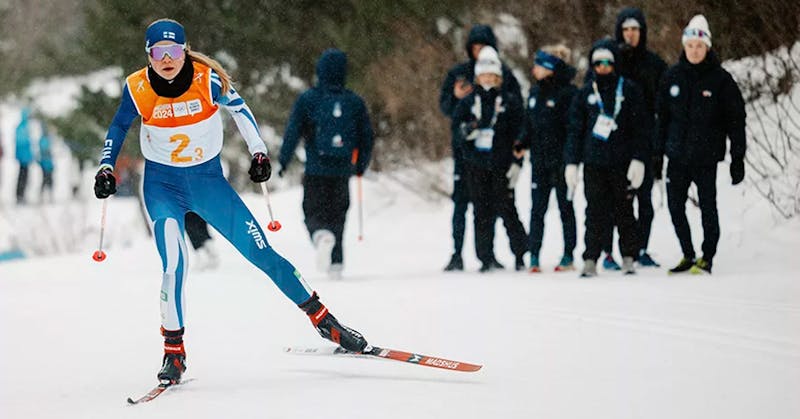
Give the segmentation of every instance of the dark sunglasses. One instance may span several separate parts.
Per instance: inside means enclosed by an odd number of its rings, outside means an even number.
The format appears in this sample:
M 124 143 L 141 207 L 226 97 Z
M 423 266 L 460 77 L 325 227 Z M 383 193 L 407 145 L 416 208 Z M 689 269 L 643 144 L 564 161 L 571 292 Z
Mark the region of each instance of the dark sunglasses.
M 148 54 L 152 58 L 157 61 L 161 61 L 168 55 L 173 60 L 179 59 L 183 57 L 185 49 L 185 44 L 170 44 L 168 45 L 156 45 L 145 49 Z
M 591 64 L 595 67 L 600 66 L 613 66 L 613 61 L 607 59 L 604 59 L 602 60 L 595 61 Z

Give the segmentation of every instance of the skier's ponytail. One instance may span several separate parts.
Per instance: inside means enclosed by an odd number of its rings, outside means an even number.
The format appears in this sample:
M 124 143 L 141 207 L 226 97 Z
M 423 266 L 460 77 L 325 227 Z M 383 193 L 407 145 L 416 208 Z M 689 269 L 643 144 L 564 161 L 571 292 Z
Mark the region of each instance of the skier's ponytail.
M 232 80 L 230 76 L 220 63 L 212 58 L 209 57 L 202 53 L 191 50 L 187 44 L 186 49 L 186 54 L 190 57 L 192 61 L 198 62 L 207 66 L 214 70 L 219 75 L 222 86 L 222 94 L 224 95 L 228 93 L 232 86 Z

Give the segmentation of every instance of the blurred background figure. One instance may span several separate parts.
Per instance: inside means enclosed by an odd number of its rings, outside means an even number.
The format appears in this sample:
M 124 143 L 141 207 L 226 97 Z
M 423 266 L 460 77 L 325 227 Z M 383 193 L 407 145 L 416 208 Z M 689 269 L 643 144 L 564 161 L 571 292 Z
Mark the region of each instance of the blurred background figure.
M 27 186 L 28 168 L 33 159 L 33 155 L 31 147 L 30 129 L 29 125 L 30 111 L 28 108 L 23 108 L 21 115 L 21 119 L 16 129 L 15 146 L 15 155 L 19 164 L 19 168 L 16 193 L 16 199 L 18 204 L 24 204 L 25 191 Z
M 43 173 L 40 195 L 40 203 L 53 203 L 53 174 L 54 166 L 52 154 L 51 141 L 48 128 L 43 122 L 41 126 L 42 131 L 39 140 L 39 146 L 38 161 Z
M 214 246 L 214 242 L 211 238 L 207 222 L 194 212 L 187 212 L 185 216 L 185 229 L 192 245 L 196 252 L 198 257 L 194 259 L 194 266 L 199 270 L 215 270 L 219 265 L 219 257 Z

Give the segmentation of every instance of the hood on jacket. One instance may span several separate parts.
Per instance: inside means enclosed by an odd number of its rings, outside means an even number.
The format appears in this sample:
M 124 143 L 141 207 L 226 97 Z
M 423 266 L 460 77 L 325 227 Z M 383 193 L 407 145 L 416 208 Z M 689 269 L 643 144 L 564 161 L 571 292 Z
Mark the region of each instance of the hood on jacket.
M 603 49 L 610 51 L 613 56 L 614 60 L 614 69 L 616 74 L 619 61 L 619 54 L 618 50 L 617 45 L 612 39 L 608 38 L 604 38 L 595 42 L 589 52 L 588 57 L 590 69 L 590 73 L 594 73 L 594 69 L 592 65 L 592 57 L 595 51 Z
M 625 43 L 622 26 L 624 22 L 630 19 L 634 19 L 640 24 L 640 39 L 639 43 L 635 49 L 638 51 L 645 51 L 647 47 L 647 26 L 645 16 L 642 10 L 634 7 L 626 7 L 618 14 L 616 22 L 615 31 L 616 42 L 619 44 Z
M 471 55 L 471 51 L 472 45 L 477 43 L 490 46 L 497 50 L 497 40 L 490 26 L 486 25 L 475 25 L 470 31 L 465 48 L 470 61 L 474 61 L 478 58 Z
M 343 51 L 336 49 L 328 49 L 323 52 L 318 61 L 316 67 L 316 72 L 319 84 L 324 87 L 342 88 L 345 87 L 347 67 L 347 56 Z

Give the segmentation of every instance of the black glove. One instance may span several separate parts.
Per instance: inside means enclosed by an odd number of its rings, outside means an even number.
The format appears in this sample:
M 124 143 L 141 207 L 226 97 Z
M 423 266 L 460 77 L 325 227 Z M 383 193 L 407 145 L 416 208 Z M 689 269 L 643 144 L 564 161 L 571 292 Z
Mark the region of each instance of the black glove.
M 271 175 L 271 166 L 269 157 L 264 152 L 258 152 L 253 155 L 251 166 L 248 172 L 251 180 L 254 182 L 259 183 L 267 181 Z
M 745 175 L 745 171 L 744 160 L 738 158 L 731 161 L 730 167 L 730 173 L 732 180 L 732 185 L 737 185 L 743 181 Z
M 117 192 L 116 191 L 116 180 L 111 169 L 107 167 L 100 169 L 96 175 L 94 188 L 95 196 L 99 199 L 105 199 Z
M 651 163 L 652 165 L 652 169 L 654 176 L 654 180 L 662 180 L 663 176 L 663 155 L 653 156 Z

